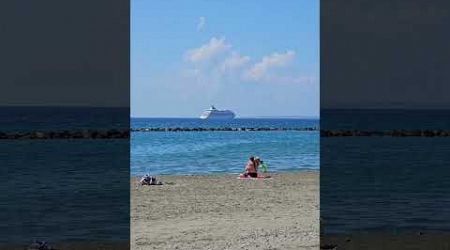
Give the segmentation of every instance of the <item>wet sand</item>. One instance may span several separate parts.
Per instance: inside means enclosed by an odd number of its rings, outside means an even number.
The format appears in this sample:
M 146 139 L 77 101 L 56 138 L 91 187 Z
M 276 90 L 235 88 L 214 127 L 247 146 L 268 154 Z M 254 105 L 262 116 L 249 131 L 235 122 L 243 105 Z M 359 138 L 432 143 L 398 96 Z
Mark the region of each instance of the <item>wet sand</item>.
M 258 180 L 238 180 L 235 175 L 203 176 L 164 176 L 160 179 L 168 184 L 160 186 L 150 186 L 136 187 L 137 179 L 133 178 L 131 182 L 131 249 L 319 249 L 319 172 L 306 172 L 274 174 L 272 179 Z

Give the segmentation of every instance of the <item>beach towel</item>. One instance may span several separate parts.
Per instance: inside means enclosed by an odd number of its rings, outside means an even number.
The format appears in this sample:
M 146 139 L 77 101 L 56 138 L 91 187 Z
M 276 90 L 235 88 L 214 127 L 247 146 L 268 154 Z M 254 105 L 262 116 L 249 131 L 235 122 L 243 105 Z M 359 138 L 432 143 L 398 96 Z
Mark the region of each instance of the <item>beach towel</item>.
M 258 180 L 271 178 L 271 176 L 265 176 L 259 175 L 256 177 L 245 176 L 244 174 L 240 174 L 237 178 L 237 179 L 248 180 L 246 179 L 253 180 Z

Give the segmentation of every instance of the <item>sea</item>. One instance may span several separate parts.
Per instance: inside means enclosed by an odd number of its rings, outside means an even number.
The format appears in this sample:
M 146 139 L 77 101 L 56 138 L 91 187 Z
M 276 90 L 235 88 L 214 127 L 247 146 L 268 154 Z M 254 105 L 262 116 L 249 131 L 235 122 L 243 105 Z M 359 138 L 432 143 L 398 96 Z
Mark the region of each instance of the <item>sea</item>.
M 268 166 L 270 172 L 279 172 L 309 170 L 316 170 L 320 169 L 319 158 L 319 130 L 314 131 L 238 131 L 166 132 L 132 132 L 130 144 L 131 148 L 131 176 L 140 176 L 145 174 L 156 175 L 200 175 L 223 174 L 236 174 L 242 172 L 250 156 L 259 156 Z M 239 118 L 231 120 L 204 120 L 197 118 L 131 118 L 131 128 L 217 128 L 222 127 L 249 128 L 319 128 L 319 119 L 281 118 Z
M 450 151 L 450 137 L 374 137 L 322 137 L 320 141 L 321 163 L 320 174 L 320 204 L 322 224 L 321 230 L 325 235 L 338 234 L 350 234 L 356 232 L 383 232 L 390 233 L 415 232 L 450 232 Z M 374 109 L 372 110 L 321 110 L 321 129 L 329 130 L 338 129 L 382 131 L 397 130 L 450 130 L 450 110 L 430 110 Z
M 83 139 L 79 140 L 67 139 L 35 140 L 0 140 L 0 206 L 0 244 L 19 244 L 25 247 L 35 240 L 45 240 L 51 245 L 58 242 L 128 242 L 130 229 L 129 220 L 129 187 L 129 139 L 113 139 L 101 140 Z M 55 131 L 90 129 L 116 129 L 129 128 L 129 108 L 54 107 L 0 107 L 0 132 Z

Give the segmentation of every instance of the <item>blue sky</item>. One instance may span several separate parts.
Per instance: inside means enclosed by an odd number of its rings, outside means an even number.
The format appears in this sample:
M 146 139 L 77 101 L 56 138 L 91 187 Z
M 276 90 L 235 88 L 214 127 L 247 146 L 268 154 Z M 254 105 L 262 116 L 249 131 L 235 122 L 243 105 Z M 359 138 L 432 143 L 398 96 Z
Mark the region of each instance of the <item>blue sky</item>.
M 208 0 L 164 1 L 132 0 L 131 6 L 131 117 L 198 117 L 203 110 L 213 104 L 220 109 L 232 109 L 239 117 L 264 116 L 319 116 L 319 1 L 309 0 L 275 1 L 252 1 Z

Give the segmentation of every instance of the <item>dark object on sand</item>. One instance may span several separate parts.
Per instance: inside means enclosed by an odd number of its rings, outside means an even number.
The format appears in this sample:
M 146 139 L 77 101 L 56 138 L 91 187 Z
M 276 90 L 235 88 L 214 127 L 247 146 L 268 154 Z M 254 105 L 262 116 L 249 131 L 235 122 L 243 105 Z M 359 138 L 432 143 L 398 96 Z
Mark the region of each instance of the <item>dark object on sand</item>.
M 164 184 L 160 181 L 155 178 L 157 177 L 151 176 L 147 174 L 148 175 L 143 176 L 140 180 L 139 184 L 142 185 L 161 185 Z
M 45 241 L 39 241 L 35 240 L 31 245 L 26 248 L 26 250 L 56 250 L 56 249 L 48 245 L 49 244 Z
M 321 245 L 320 248 L 321 249 L 333 250 L 337 249 L 337 245 L 325 244 L 326 245 Z

